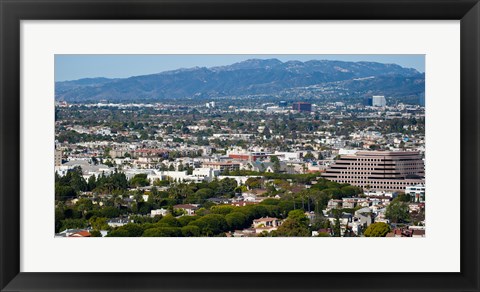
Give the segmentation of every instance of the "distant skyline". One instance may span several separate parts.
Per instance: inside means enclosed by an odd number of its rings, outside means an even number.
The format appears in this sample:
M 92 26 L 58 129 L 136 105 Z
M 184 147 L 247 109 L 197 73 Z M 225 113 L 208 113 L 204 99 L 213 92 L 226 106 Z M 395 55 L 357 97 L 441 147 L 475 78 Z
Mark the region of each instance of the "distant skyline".
M 421 72 L 425 72 L 425 55 L 368 55 L 360 54 L 356 55 L 312 54 L 241 54 L 224 55 L 220 54 L 204 55 L 195 55 L 191 54 L 187 55 L 144 55 L 89 55 L 59 54 L 55 56 L 55 81 L 60 81 L 75 80 L 85 78 L 105 77 L 108 78 L 125 78 L 133 76 L 152 74 L 170 70 L 174 70 L 182 68 L 223 66 L 251 59 L 265 59 L 276 58 L 283 62 L 294 60 L 302 61 L 317 60 L 327 60 L 350 61 L 355 62 L 362 61 L 397 64 L 406 68 L 413 68 Z

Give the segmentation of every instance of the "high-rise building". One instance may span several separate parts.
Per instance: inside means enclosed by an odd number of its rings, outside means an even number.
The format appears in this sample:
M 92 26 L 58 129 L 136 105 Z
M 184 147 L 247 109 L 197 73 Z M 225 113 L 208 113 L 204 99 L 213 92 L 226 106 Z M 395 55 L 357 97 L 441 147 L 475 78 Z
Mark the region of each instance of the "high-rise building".
M 372 106 L 383 107 L 387 106 L 386 105 L 386 100 L 384 96 L 373 96 L 372 99 Z
M 425 183 L 424 174 L 424 162 L 420 153 L 411 151 L 401 151 L 397 152 L 387 151 L 359 151 L 354 154 L 348 155 L 343 155 L 327 168 L 321 177 L 340 183 L 346 183 L 366 189 L 386 191 L 404 191 L 407 186 L 416 185 Z
M 300 111 L 311 112 L 312 110 L 312 104 L 307 102 L 296 102 L 292 104 L 292 109 L 295 110 Z
M 372 106 L 372 97 L 369 97 L 364 100 L 364 105 L 367 106 Z
M 287 107 L 287 101 L 280 101 L 278 105 L 280 107 Z

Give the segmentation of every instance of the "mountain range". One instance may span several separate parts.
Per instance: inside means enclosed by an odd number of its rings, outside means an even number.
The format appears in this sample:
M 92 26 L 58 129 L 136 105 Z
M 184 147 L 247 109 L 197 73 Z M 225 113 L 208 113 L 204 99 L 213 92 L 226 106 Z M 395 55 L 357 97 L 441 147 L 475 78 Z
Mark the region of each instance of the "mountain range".
M 71 102 L 78 102 L 106 100 L 116 102 L 138 100 L 157 100 L 185 98 L 201 98 L 224 97 L 255 95 L 279 95 L 286 97 L 307 91 L 311 88 L 315 88 L 314 95 L 319 98 L 335 98 L 337 93 L 344 97 L 362 97 L 378 94 L 400 98 L 405 97 L 417 96 L 424 92 L 425 80 L 425 75 L 414 69 L 401 67 L 395 64 L 387 64 L 372 62 L 352 62 L 325 60 L 313 60 L 304 62 L 296 61 L 283 62 L 277 59 L 252 59 L 226 66 L 212 67 L 197 67 L 163 72 L 155 74 L 113 79 L 105 78 L 89 78 L 70 81 L 55 82 L 55 100 L 63 100 Z

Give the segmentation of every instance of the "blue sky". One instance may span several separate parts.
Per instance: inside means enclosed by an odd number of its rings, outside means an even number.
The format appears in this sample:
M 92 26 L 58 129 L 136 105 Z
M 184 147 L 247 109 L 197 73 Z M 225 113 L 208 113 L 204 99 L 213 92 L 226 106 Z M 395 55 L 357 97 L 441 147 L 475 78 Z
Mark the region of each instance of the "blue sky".
M 368 61 L 384 63 L 394 63 L 407 68 L 414 68 L 421 72 L 425 72 L 425 55 L 304 55 L 278 55 L 274 54 L 256 55 L 146 55 L 65 55 L 55 55 L 55 81 L 76 80 L 76 79 L 97 77 L 120 78 L 157 73 L 164 71 L 182 68 L 188 68 L 197 66 L 202 67 L 208 67 L 226 65 L 254 58 L 263 59 L 276 58 L 282 61 L 297 60 L 301 61 L 316 60 L 364 61 Z

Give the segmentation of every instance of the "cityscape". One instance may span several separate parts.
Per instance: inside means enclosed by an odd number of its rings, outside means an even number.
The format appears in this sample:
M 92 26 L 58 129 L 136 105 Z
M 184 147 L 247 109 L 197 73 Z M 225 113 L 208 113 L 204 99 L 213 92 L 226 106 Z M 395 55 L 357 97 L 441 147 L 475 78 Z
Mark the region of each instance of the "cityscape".
M 85 74 L 75 80 L 55 79 L 55 138 L 54 149 L 55 185 L 55 237 L 400 237 L 422 238 L 426 236 L 425 157 L 425 89 L 424 56 L 411 55 L 422 64 L 414 69 L 408 64 L 386 62 L 382 55 L 367 57 L 360 55 L 329 57 L 321 55 L 270 55 L 229 59 L 229 55 L 219 55 L 217 64 L 189 55 L 198 62 L 185 67 L 159 69 L 157 74 L 132 75 L 125 66 L 125 77 Z M 63 55 L 54 62 L 59 73 L 65 60 L 88 63 L 88 55 Z M 169 61 L 182 60 L 182 55 L 168 55 Z

